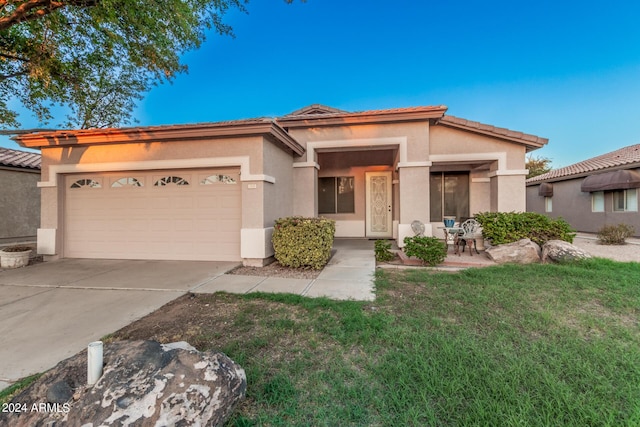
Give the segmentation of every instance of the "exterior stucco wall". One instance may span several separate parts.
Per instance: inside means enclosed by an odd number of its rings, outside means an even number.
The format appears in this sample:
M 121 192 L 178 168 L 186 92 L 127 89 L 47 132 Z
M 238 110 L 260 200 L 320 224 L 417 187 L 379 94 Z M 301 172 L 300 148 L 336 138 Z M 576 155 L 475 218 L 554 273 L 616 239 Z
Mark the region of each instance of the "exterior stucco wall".
M 377 170 L 394 170 L 393 180 L 399 180 L 399 184 L 392 186 L 393 200 L 396 204 L 393 208 L 394 235 L 401 241 L 403 233 L 410 229 L 410 222 L 415 219 L 428 220 L 429 212 L 428 189 L 429 182 L 428 167 L 405 167 L 404 163 L 427 162 L 429 154 L 429 123 L 425 121 L 409 123 L 390 123 L 370 125 L 333 126 L 290 130 L 291 135 L 308 149 L 306 155 L 295 161 L 299 163 L 308 163 L 305 168 L 297 168 L 296 175 L 308 179 L 315 173 L 315 177 L 348 175 L 356 177 L 356 214 L 325 215 L 339 221 L 344 228 L 336 231 L 346 236 L 364 236 L 365 224 L 365 172 Z M 307 214 L 312 212 L 317 216 L 317 179 L 305 184 L 296 182 L 294 187 L 295 211 Z M 319 149 L 320 153 L 314 153 L 309 143 L 329 144 Z M 313 172 L 314 164 L 318 164 L 320 170 Z M 409 218 L 408 223 L 403 224 L 402 218 Z M 384 159 L 373 159 L 382 155 Z M 403 188 L 403 175 L 406 183 Z
M 0 242 L 9 242 L 34 238 L 40 222 L 40 194 L 36 184 L 40 179 L 40 171 L 9 169 L 0 168 L 0 214 Z
M 263 155 L 264 173 L 275 178 L 275 184 L 264 183 L 264 198 L 263 200 L 264 210 L 263 227 L 273 227 L 275 220 L 279 218 L 293 215 L 293 156 L 268 141 L 265 141 Z
M 253 235 L 247 239 L 253 242 L 260 242 L 256 245 L 264 248 L 265 234 L 265 187 L 274 185 L 263 180 L 260 176 L 267 175 L 263 163 L 264 147 L 273 145 L 261 136 L 250 137 L 166 142 L 136 142 L 121 144 L 87 145 L 66 147 L 42 147 L 42 181 L 49 181 L 50 171 L 52 165 L 68 165 L 76 167 L 80 171 L 87 167 L 92 172 L 101 171 L 101 164 L 110 170 L 148 169 L 149 162 L 163 161 L 161 169 L 170 169 L 184 165 L 193 160 L 201 162 L 203 158 L 215 160 L 230 163 L 224 167 L 239 166 L 238 162 L 245 162 L 246 168 L 241 174 L 242 196 L 242 213 L 242 229 L 260 230 L 260 236 Z M 39 248 L 48 246 L 47 255 L 59 255 L 63 253 L 62 243 L 64 232 L 64 198 L 63 173 L 58 173 L 54 185 L 41 187 L 41 232 L 46 233 L 49 242 L 46 246 L 39 241 Z M 290 194 L 290 176 L 286 175 L 279 180 Z M 253 175 L 257 177 L 253 180 L 243 180 Z M 290 170 L 291 161 L 289 159 L 287 170 Z M 211 164 L 206 167 L 215 167 L 219 164 Z
M 145 162 L 157 160 L 174 160 L 200 158 L 249 156 L 251 160 L 251 174 L 264 174 L 262 163 L 262 145 L 263 137 L 255 137 L 165 142 L 146 141 L 137 143 L 92 145 L 53 147 L 42 147 L 42 175 L 44 180 L 47 176 L 49 164 L 77 164 L 123 162 Z
M 477 213 L 491 211 L 491 184 L 486 172 L 471 172 L 470 177 L 469 202 L 470 216 L 473 216 Z
M 592 198 L 591 193 L 579 191 L 584 178 L 553 182 L 552 212 L 545 212 L 545 198 L 538 195 L 539 185 L 531 185 L 527 187 L 527 211 L 541 213 L 553 218 L 562 217 L 577 231 L 595 233 L 605 225 L 614 225 L 622 223 L 633 226 L 636 232 L 636 236 L 640 236 L 640 212 L 613 212 L 613 195 L 611 191 L 604 192 L 604 212 L 592 212 Z M 640 196 L 640 189 L 637 190 Z
M 484 171 L 475 171 L 471 174 L 470 193 L 470 214 L 485 211 L 526 211 L 526 202 L 525 177 L 526 147 L 519 144 L 444 126 L 432 126 L 430 139 L 431 147 L 431 160 L 434 160 L 433 169 L 439 166 L 436 160 L 446 162 L 448 170 L 456 170 L 456 163 L 459 171 L 479 169 Z
M 431 127 L 430 131 L 431 155 L 452 154 L 495 153 L 505 153 L 506 157 L 506 163 L 503 167 L 509 170 L 525 170 L 526 150 L 525 146 L 511 142 L 443 126 L 437 125 Z
M 417 123 L 407 123 L 399 124 L 393 123 L 373 125 L 361 125 L 339 126 L 323 127 L 304 129 L 291 129 L 289 132 L 300 144 L 306 147 L 308 142 L 329 141 L 340 141 L 371 140 L 398 137 L 406 137 L 407 143 L 407 161 L 426 161 L 429 153 L 429 126 L 428 122 L 419 122 Z M 306 155 L 295 161 L 301 162 L 308 161 L 317 161 L 317 158 L 312 159 L 308 158 L 309 150 Z

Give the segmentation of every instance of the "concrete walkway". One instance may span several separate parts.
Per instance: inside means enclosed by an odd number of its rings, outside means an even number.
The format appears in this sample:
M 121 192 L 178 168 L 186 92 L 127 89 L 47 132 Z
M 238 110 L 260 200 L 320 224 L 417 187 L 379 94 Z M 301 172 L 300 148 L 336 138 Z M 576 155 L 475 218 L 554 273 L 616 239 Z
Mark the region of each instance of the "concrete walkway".
M 347 300 L 370 301 L 375 299 L 373 280 L 375 269 L 374 241 L 351 239 L 335 239 L 334 244 L 335 254 L 316 279 L 298 279 L 224 274 L 192 290 L 195 293 L 212 293 L 220 291 L 243 294 L 253 292 L 291 293 L 311 297 L 326 297 L 338 300 Z
M 365 240 L 335 240 L 336 253 L 317 279 L 306 280 L 224 274 L 238 263 L 209 262 L 64 259 L 60 261 L 41 263 L 14 270 L 0 270 L 0 390 L 23 377 L 48 370 L 60 361 L 84 349 L 88 344 L 137 320 L 187 292 L 208 293 L 223 291 L 234 293 L 261 292 L 286 292 L 312 297 L 324 297 L 343 300 L 374 300 L 373 281 L 375 266 L 373 242 Z

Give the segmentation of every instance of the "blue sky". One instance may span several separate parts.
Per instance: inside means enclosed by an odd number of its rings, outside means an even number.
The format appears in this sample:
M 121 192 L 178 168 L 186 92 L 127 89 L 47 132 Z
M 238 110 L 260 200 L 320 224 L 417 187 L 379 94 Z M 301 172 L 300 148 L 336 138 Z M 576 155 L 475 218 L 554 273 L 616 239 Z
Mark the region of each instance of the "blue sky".
M 602 2 L 587 0 L 520 2 L 509 1 L 357 0 L 309 0 L 288 5 L 282 0 L 253 0 L 248 6 L 249 13 L 230 12 L 226 21 L 234 27 L 235 39 L 212 34 L 201 48 L 183 56 L 190 73 L 179 76 L 173 83 L 154 87 L 140 103 L 135 113 L 140 125 L 206 122 L 285 114 L 310 104 L 319 103 L 351 111 L 427 105 L 447 105 L 452 115 L 550 138 L 549 145 L 533 154 L 551 158 L 553 167 L 565 166 L 618 148 L 640 142 L 640 10 L 640 2 L 630 0 Z M 24 113 L 20 118 L 26 128 L 40 125 Z M 0 145 L 17 147 L 4 137 Z

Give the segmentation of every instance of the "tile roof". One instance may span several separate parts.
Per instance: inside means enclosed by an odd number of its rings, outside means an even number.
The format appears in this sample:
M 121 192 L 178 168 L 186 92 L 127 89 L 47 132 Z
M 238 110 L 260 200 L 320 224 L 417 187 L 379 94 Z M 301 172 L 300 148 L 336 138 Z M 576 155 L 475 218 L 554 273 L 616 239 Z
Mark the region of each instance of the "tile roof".
M 307 106 L 292 112 L 282 117 L 287 117 L 304 115 L 315 114 L 338 113 L 349 113 L 346 111 L 320 104 L 313 104 L 308 106 Z
M 126 135 L 144 134 L 149 137 L 156 132 L 168 133 L 181 131 L 195 133 L 206 130 L 230 136 L 232 132 L 242 135 L 238 129 L 247 131 L 253 127 L 266 124 L 273 126 L 286 135 L 289 128 L 304 128 L 312 126 L 341 126 L 351 124 L 385 123 L 424 120 L 435 120 L 437 124 L 456 128 L 500 138 L 525 145 L 528 151 L 539 148 L 547 143 L 549 139 L 451 116 L 445 115 L 448 107 L 443 105 L 410 107 L 349 112 L 320 104 L 313 104 L 283 116 L 275 118 L 257 118 L 208 123 L 182 124 L 124 128 L 45 131 L 16 136 L 13 138 L 25 147 L 51 145 L 41 143 L 47 138 L 56 139 L 58 145 L 68 140 L 82 138 L 88 143 L 97 138 L 126 142 L 130 141 Z M 301 151 L 294 147 L 295 151 Z
M 440 124 L 471 130 L 513 140 L 518 140 L 530 143 L 536 147 L 540 147 L 548 143 L 548 139 L 525 133 L 504 128 L 498 127 L 464 119 L 449 115 L 446 115 L 437 122 Z
M 275 119 L 281 121 L 296 119 L 305 119 L 344 118 L 392 114 L 412 113 L 433 112 L 446 111 L 447 106 L 424 106 L 397 108 L 389 109 L 371 110 L 352 112 L 344 111 L 324 106 L 316 104 Z
M 544 181 L 569 179 L 572 177 L 624 166 L 636 164 L 640 165 L 640 144 L 635 144 L 589 159 L 561 168 L 553 170 L 544 174 L 528 179 L 527 184 Z
M 16 150 L 0 147 L 0 166 L 6 166 L 33 169 L 40 169 L 41 161 L 41 154 Z
M 274 120 L 270 118 L 253 118 L 249 119 L 244 119 L 214 122 L 206 122 L 182 124 L 159 125 L 126 127 L 118 128 L 100 128 L 78 129 L 70 129 L 48 130 L 40 131 L 28 134 L 27 136 L 34 135 L 44 135 L 51 136 L 68 134 L 79 135 L 102 134 L 100 135 L 116 133 L 119 134 L 127 132 L 148 132 L 172 130 L 186 130 L 184 129 L 194 130 L 206 128 L 218 128 L 234 126 L 250 125 L 257 124 L 274 123 Z M 20 140 L 22 136 L 18 136 L 13 139 Z

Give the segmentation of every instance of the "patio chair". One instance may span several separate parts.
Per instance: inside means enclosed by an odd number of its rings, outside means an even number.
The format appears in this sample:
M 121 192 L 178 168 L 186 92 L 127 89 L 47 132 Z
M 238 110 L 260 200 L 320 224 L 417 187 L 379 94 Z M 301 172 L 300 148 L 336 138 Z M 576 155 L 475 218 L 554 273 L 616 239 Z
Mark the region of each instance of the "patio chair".
M 457 237 L 457 254 L 460 256 L 459 245 L 463 244 L 465 247 L 468 246 L 470 251 L 470 255 L 473 256 L 473 249 L 475 249 L 476 253 L 479 254 L 479 252 L 477 249 L 476 239 L 480 237 L 478 232 L 480 227 L 480 223 L 472 218 L 468 219 L 461 224 L 461 228 L 464 230 Z M 463 251 L 464 253 L 464 246 Z

